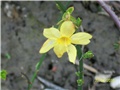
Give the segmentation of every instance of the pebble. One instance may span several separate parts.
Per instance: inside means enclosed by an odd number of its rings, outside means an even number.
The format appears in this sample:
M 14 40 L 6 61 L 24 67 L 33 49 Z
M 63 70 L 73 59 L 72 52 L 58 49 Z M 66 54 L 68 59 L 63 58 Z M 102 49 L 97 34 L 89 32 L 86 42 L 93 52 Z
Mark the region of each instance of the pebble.
M 120 76 L 116 76 L 118 77 L 114 77 L 111 82 L 110 85 L 113 89 L 119 88 L 120 90 Z
M 95 81 L 98 82 L 104 83 L 111 82 L 111 79 L 110 78 L 112 74 L 108 73 L 110 74 L 97 73 L 95 76 Z

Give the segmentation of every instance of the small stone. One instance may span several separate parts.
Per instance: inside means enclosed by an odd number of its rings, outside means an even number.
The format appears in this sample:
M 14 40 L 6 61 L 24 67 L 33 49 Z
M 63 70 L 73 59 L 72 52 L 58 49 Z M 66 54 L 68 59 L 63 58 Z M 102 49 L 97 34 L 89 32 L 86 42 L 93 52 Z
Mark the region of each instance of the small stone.
M 110 78 L 112 74 L 106 74 L 98 73 L 97 75 L 96 73 L 95 80 L 96 82 L 100 82 L 105 83 L 110 82 L 112 80 Z
M 116 76 L 118 77 L 114 77 L 111 82 L 110 85 L 111 87 L 115 89 L 116 88 L 120 88 L 120 76 Z

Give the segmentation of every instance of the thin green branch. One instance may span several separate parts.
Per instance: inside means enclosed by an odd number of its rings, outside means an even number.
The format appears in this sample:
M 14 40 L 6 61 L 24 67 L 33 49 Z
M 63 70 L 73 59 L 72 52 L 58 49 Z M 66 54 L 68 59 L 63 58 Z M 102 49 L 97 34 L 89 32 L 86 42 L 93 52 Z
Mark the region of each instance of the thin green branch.
M 83 53 L 81 47 L 82 49 L 82 47 L 78 45 L 76 46 L 77 50 L 77 54 L 79 61 L 79 66 L 78 71 L 79 73 L 77 82 L 78 84 L 78 90 L 83 90 Z
M 55 1 L 57 5 L 58 3 L 59 7 L 59 8 L 62 12 L 63 14 L 66 10 L 66 7 L 59 1 Z
M 30 90 L 32 87 L 34 81 L 37 76 L 37 74 L 44 59 L 46 55 L 46 53 L 44 53 L 37 64 L 36 69 L 33 76 L 32 75 L 31 83 L 29 83 L 28 88 L 28 90 Z
M 79 70 L 80 74 L 79 79 L 81 83 L 82 84 L 78 85 L 78 90 L 83 90 L 83 60 L 81 56 L 81 59 L 79 61 Z

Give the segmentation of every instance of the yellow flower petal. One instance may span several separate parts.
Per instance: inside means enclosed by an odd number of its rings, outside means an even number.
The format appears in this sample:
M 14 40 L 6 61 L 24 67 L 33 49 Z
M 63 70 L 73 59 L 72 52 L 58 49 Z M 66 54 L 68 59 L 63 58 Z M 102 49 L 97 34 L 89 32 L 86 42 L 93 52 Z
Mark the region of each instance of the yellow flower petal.
M 81 33 L 77 33 L 71 36 L 71 41 L 73 44 L 77 44 L 86 45 L 90 43 L 90 40 L 88 40 L 92 38 L 92 35 L 89 34 L 84 32 L 79 32 Z
M 69 61 L 73 63 L 74 64 L 75 64 L 76 56 L 77 52 L 75 46 L 71 44 L 67 47 L 68 58 L 69 56 Z
M 56 44 L 58 45 L 54 46 L 54 51 L 58 58 L 62 57 L 62 56 L 66 51 L 66 47 L 65 46 L 61 44 Z
M 59 30 L 53 27 L 49 28 L 44 29 L 43 35 L 48 38 L 51 39 L 55 39 L 59 37 L 60 37 L 60 33 Z
M 52 48 L 54 47 L 55 43 L 55 41 L 53 40 L 48 39 L 47 41 L 46 39 L 46 41 L 41 48 L 39 52 L 40 53 L 44 53 L 48 51 Z
M 66 21 L 64 22 L 63 22 L 60 28 L 60 31 L 63 36 L 65 36 L 69 37 L 75 32 L 75 28 L 74 24 L 70 21 Z

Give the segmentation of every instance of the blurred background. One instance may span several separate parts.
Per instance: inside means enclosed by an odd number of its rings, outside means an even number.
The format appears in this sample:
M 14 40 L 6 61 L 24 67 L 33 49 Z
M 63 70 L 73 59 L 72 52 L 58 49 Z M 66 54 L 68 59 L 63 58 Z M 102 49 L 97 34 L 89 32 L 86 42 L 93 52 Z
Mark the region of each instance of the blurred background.
M 37 63 L 42 55 L 39 54 L 39 50 L 46 39 L 43 35 L 43 29 L 48 28 L 54 25 L 59 21 L 61 17 L 61 13 L 56 6 L 56 2 L 50 1 L 13 1 L 2 1 L 1 4 L 1 68 L 7 70 L 8 73 L 5 82 L 3 79 L 1 82 L 2 90 L 26 90 L 28 84 L 25 75 L 30 79 L 35 71 L 35 67 Z M 100 73 L 106 78 L 106 74 L 111 76 L 108 78 L 114 78 L 120 75 L 120 50 L 118 45 L 120 42 L 120 31 L 117 27 L 114 22 L 111 18 L 101 7 L 97 2 L 83 1 L 73 1 L 69 2 L 60 2 L 67 8 L 71 6 L 75 7 L 72 15 L 75 17 L 80 17 L 82 20 L 82 24 L 84 31 L 89 33 L 93 35 L 90 45 L 85 46 L 84 51 L 92 50 L 94 56 L 93 58 L 84 60 L 85 64 L 95 69 Z M 65 53 L 62 58 L 58 59 L 54 53 L 51 49 L 47 54 L 46 58 L 43 62 L 39 72 L 38 71 L 38 76 L 48 81 L 65 89 L 70 90 L 77 90 L 77 82 L 76 84 L 77 77 L 75 73 L 77 70 L 77 65 L 74 65 L 68 61 L 67 53 Z M 101 82 L 95 82 L 95 77 L 99 77 L 99 74 L 86 69 L 84 69 L 84 83 L 83 90 L 120 90 L 118 89 L 113 89 L 110 84 L 110 82 L 103 83 Z M 36 78 L 31 90 L 48 90 L 49 86 L 46 85 Z M 112 10 L 116 13 L 119 18 L 120 16 L 120 2 L 116 1 L 110 2 L 106 2 Z M 25 76 L 21 74 L 24 72 Z

